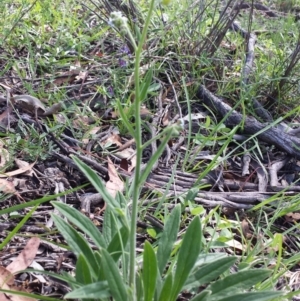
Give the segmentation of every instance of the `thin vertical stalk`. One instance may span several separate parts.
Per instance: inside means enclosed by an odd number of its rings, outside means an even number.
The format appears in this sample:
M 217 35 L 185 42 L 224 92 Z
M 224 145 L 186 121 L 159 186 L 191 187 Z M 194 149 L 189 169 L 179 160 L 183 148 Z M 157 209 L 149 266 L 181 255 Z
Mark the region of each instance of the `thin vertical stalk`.
M 139 75 L 140 65 L 141 56 L 143 48 L 151 18 L 152 12 L 154 8 L 155 0 L 150 0 L 150 7 L 148 13 L 139 43 L 135 55 L 135 68 L 134 72 L 135 88 L 135 98 L 134 105 L 135 113 L 134 111 L 135 119 L 135 132 L 136 154 L 136 162 L 135 173 L 132 185 L 133 185 L 133 199 L 132 204 L 131 225 L 129 242 L 130 244 L 130 259 L 129 284 L 132 289 L 133 300 L 136 300 L 135 287 L 135 279 L 136 281 L 135 272 L 136 250 L 136 226 L 138 210 L 138 203 L 140 192 L 140 175 L 141 171 L 142 151 L 141 121 L 140 110 L 140 87 L 139 83 L 140 79 Z

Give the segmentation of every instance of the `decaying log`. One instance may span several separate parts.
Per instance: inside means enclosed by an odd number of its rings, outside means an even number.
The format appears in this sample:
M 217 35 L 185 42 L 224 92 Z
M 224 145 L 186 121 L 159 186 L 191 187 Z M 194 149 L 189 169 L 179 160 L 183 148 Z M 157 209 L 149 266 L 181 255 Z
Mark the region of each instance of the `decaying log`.
M 300 160 L 300 140 L 298 137 L 290 135 L 282 130 L 278 125 L 272 126 L 266 123 L 261 123 L 253 117 L 244 116 L 233 109 L 219 98 L 209 91 L 205 86 L 201 85 L 199 88 L 197 95 L 204 103 L 223 117 L 227 116 L 225 123 L 227 126 L 232 128 L 240 124 L 244 121 L 244 127 L 243 134 L 254 135 L 259 139 L 269 144 L 275 146 L 279 149 L 284 151 L 294 157 Z

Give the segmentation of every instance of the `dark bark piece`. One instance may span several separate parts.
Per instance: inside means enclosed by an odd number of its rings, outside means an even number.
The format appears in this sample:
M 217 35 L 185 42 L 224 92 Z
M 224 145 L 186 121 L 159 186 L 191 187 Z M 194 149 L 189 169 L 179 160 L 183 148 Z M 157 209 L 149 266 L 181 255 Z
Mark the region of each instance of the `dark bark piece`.
M 255 170 L 257 175 L 258 181 L 258 191 L 261 192 L 265 192 L 267 191 L 268 179 L 267 173 L 265 169 L 261 163 L 254 160 L 253 160 L 251 164 L 251 165 Z
M 233 22 L 232 27 L 233 30 L 237 32 L 245 39 L 247 43 L 246 56 L 245 64 L 243 68 L 242 75 L 242 86 L 246 89 L 249 82 L 250 73 L 251 73 L 255 55 L 255 52 L 254 54 L 256 40 L 257 38 L 255 34 L 250 32 L 250 33 L 243 29 L 237 22 Z M 263 121 L 267 122 L 271 122 L 273 119 L 271 115 L 262 105 L 257 99 L 253 98 L 251 100 L 253 107 L 256 113 Z
M 240 124 L 244 119 L 244 134 L 255 135 L 261 140 L 282 150 L 294 157 L 300 160 L 300 139 L 294 136 L 292 136 L 284 132 L 277 126 L 271 126 L 268 124 L 258 122 L 254 117 L 245 117 L 241 114 L 234 110 L 228 105 L 223 102 L 220 98 L 216 96 L 208 90 L 205 86 L 201 85 L 198 90 L 197 95 L 204 103 L 223 117 L 227 116 L 225 123 L 227 126 L 232 128 Z M 258 132 L 262 132 L 261 133 L 257 135 Z

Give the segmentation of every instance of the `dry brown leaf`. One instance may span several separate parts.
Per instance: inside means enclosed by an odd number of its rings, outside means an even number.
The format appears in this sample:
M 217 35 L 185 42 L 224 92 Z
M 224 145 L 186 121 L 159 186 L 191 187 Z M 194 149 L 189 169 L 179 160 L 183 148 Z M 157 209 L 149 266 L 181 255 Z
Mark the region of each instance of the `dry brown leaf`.
M 0 301 L 9 301 L 11 300 L 7 298 L 4 293 L 0 293 Z
M 0 288 L 2 289 L 9 290 L 10 288 L 9 284 L 13 285 L 14 281 L 14 275 L 11 274 L 5 267 L 1 266 L 0 267 Z M 0 293 L 0 301 L 5 301 L 9 300 L 4 293 Z
M 6 179 L 0 179 L 0 191 L 7 194 L 12 194 L 16 192 L 15 186 L 13 182 L 5 180 Z
M 8 151 L 3 147 L 3 143 L 1 141 L 0 143 L 0 167 L 3 168 L 9 160 L 10 159 L 10 155 Z
M 31 165 L 28 162 L 15 158 L 15 162 L 18 168 L 26 168 Z M 32 166 L 30 169 L 23 173 L 26 175 L 31 176 L 35 173 L 34 172 L 32 169 Z
M 119 135 L 115 133 L 114 133 L 105 140 L 101 143 L 104 147 L 107 147 L 113 144 L 116 144 L 118 146 L 122 146 L 121 139 Z
M 231 247 L 235 250 L 245 251 L 247 250 L 247 246 L 243 246 L 240 242 L 234 239 L 230 239 L 232 240 L 226 241 L 226 245 Z
M 5 293 L 5 295 L 7 295 L 9 297 L 10 301 L 35 301 L 36 299 L 31 298 L 15 294 Z M 6 288 L 4 288 L 13 291 L 25 292 L 29 293 L 27 291 L 15 285 L 13 285 Z
M 2 266 L 0 266 L 0 287 L 3 287 L 3 284 L 12 285 L 14 284 L 14 280 L 15 278 L 13 274 L 6 268 Z
M 142 66 L 139 68 L 139 76 L 142 77 L 152 66 L 151 64 L 147 64 Z M 128 89 L 134 82 L 134 73 L 132 73 L 129 77 L 127 87 Z
M 169 117 L 170 113 L 169 115 L 169 111 L 168 111 L 163 115 L 162 124 L 163 126 L 167 126 L 169 123 L 170 122 Z
M 284 216 L 286 221 L 289 222 L 298 222 L 300 219 L 300 213 L 296 212 L 294 213 L 290 212 L 292 213 L 288 213 Z
M 56 78 L 53 83 L 57 86 L 61 86 L 65 84 L 70 84 L 74 81 L 76 77 L 79 73 L 79 71 L 77 70 L 74 70 L 66 72 L 61 75 L 57 77 Z
M 106 184 L 106 188 L 110 194 L 114 197 L 115 197 L 118 191 L 123 191 L 124 187 L 124 184 L 119 177 L 116 170 L 114 165 L 110 159 L 109 157 L 108 160 L 108 170 L 109 180 Z
M 84 116 L 76 115 L 73 117 L 73 121 L 72 123 L 74 128 L 80 129 L 84 128 L 88 128 L 90 124 L 94 122 L 94 119 L 88 116 Z
M 76 76 L 76 80 L 85 80 L 86 79 L 88 75 L 88 71 L 80 71 L 78 75 Z
M 122 159 L 130 160 L 131 164 L 131 166 L 129 166 L 127 171 L 131 171 L 135 168 L 136 164 L 136 151 L 131 148 L 126 148 L 128 149 L 124 149 L 121 151 L 119 151 L 115 153 L 116 156 Z
M 0 115 L 0 123 L 3 127 L 8 128 L 10 124 L 9 119 L 10 115 L 12 111 L 12 107 L 10 106 L 6 108 Z
M 24 173 L 29 170 L 31 170 L 33 166 L 34 166 L 36 162 L 35 162 L 31 164 L 30 164 L 26 167 L 20 168 L 14 171 L 9 172 L 5 173 L 1 173 L 0 176 L 0 178 L 9 177 L 10 177 L 20 174 Z
M 120 169 L 121 168 L 126 171 L 128 171 L 129 166 L 128 163 L 127 159 L 121 159 L 120 165 Z
M 249 236 L 251 236 L 249 224 L 246 219 L 243 219 L 242 223 L 241 224 L 242 233 L 245 238 L 249 238 Z
M 37 253 L 40 242 L 40 238 L 36 237 L 32 237 L 27 243 L 25 247 L 14 261 L 7 266 L 6 268 L 9 272 L 14 273 L 26 269 L 33 261 Z
M 87 144 L 90 140 L 92 136 L 93 135 L 97 134 L 97 132 L 102 128 L 100 127 L 95 126 L 84 134 L 84 137 L 90 137 L 88 138 L 83 138 L 82 141 L 84 144 Z

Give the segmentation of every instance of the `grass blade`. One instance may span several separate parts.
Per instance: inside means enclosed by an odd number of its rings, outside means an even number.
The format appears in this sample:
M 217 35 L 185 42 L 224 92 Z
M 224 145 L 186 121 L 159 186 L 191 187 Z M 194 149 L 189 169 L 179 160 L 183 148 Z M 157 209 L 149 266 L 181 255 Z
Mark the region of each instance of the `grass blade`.
M 37 208 L 39 204 L 38 204 L 34 206 L 23 218 L 16 226 L 7 236 L 0 245 L 0 250 L 2 250 L 14 236 L 21 228 L 31 216 L 33 213 Z

